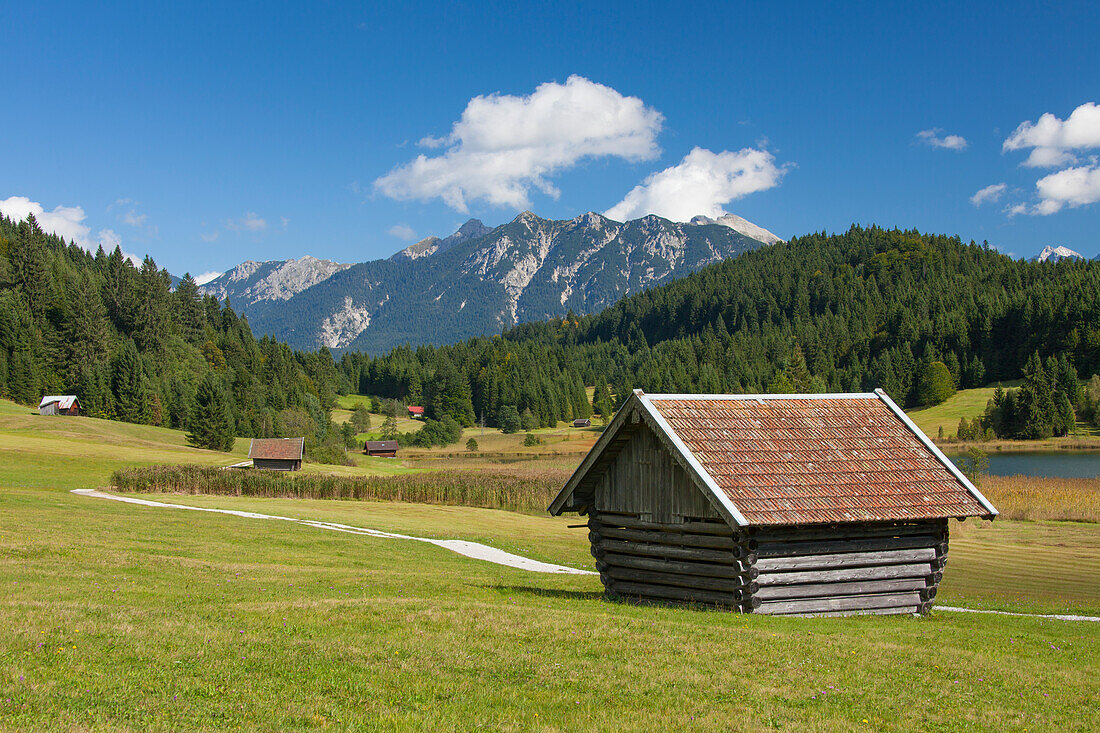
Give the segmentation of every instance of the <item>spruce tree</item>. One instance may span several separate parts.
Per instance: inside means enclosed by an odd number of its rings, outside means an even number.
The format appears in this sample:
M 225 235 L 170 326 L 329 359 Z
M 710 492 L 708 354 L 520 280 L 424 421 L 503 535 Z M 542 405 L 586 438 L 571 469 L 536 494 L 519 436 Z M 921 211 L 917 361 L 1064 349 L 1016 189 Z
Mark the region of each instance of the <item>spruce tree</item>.
M 222 380 L 209 371 L 198 387 L 195 402 L 195 407 L 191 416 L 191 430 L 188 437 L 190 444 L 198 447 L 227 452 L 233 448 L 234 438 L 227 395 Z
M 114 412 L 118 419 L 128 422 L 147 423 L 149 416 L 149 392 L 143 364 L 133 341 L 126 338 L 111 364 L 111 381 L 115 399 Z

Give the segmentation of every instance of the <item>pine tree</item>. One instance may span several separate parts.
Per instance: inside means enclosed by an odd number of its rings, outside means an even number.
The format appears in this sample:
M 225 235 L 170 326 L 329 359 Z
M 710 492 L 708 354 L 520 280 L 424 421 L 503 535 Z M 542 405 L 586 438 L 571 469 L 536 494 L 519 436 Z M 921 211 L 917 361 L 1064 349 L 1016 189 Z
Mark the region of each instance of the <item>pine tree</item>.
M 191 430 L 188 437 L 190 444 L 198 447 L 227 452 L 232 449 L 234 442 L 233 429 L 229 411 L 229 402 L 222 380 L 209 371 L 199 386 L 196 394 L 195 407 L 191 417 Z
M 1023 371 L 1023 383 L 1018 391 L 1017 408 L 1021 436 L 1030 439 L 1044 439 L 1053 436 L 1056 412 L 1053 396 L 1053 385 L 1036 351 L 1028 360 Z
M 111 365 L 111 381 L 115 399 L 114 412 L 118 419 L 128 422 L 147 423 L 149 416 L 149 392 L 142 362 L 134 342 L 127 338 L 117 353 Z

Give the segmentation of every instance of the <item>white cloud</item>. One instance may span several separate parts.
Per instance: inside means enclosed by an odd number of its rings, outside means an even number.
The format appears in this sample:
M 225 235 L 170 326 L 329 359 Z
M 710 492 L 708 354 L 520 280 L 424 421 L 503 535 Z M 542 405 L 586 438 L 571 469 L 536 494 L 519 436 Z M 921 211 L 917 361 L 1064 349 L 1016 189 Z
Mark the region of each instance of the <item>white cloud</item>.
M 968 143 L 962 136 L 954 134 L 940 135 L 944 131 L 940 128 L 931 128 L 917 133 L 917 138 L 922 142 L 932 147 L 961 151 L 967 147 Z
M 25 220 L 27 216 L 33 214 L 40 228 L 45 232 L 64 238 L 67 242 L 76 244 L 87 251 L 94 251 L 96 247 L 101 246 L 108 252 L 121 245 L 121 237 L 111 229 L 101 229 L 94 239 L 91 235 L 91 228 L 85 223 L 86 215 L 81 206 L 56 206 L 52 211 L 48 211 L 39 203 L 22 196 L 12 196 L 0 202 L 0 213 L 15 221 Z M 124 255 L 138 266 L 142 260 L 135 255 L 124 251 Z
M 1000 199 L 1008 186 L 1004 183 L 1000 183 L 987 186 L 979 190 L 970 198 L 970 202 L 976 207 L 988 202 L 995 202 Z
M 1092 204 L 1100 201 L 1100 166 L 1081 166 L 1060 171 L 1041 178 L 1036 185 L 1040 201 L 1029 213 L 1041 215 L 1049 215 L 1057 212 L 1067 205 L 1072 208 Z
M 245 231 L 258 232 L 267 229 L 267 221 L 259 216 L 254 212 L 247 212 L 244 216 L 238 219 L 229 220 L 226 225 L 228 229 L 235 231 Z
M 1064 122 L 1051 113 L 1045 113 L 1036 122 L 1024 121 L 1017 128 L 1003 143 L 1003 151 L 1033 149 L 1022 165 L 1029 167 L 1052 167 L 1077 162 L 1076 156 L 1072 151 L 1100 147 L 1100 105 L 1089 102 L 1078 106 Z
M 203 285 L 219 277 L 223 273 L 215 271 L 209 271 L 193 277 L 197 285 Z
M 281 227 L 283 231 L 287 231 L 289 223 L 289 219 L 284 216 L 280 216 Z
M 563 84 L 553 82 L 541 84 L 528 97 L 497 94 L 473 97 L 448 136 L 443 138 L 425 137 L 420 142 L 421 147 L 445 147 L 443 154 L 433 157 L 421 155 L 374 181 L 374 189 L 391 198 L 424 200 L 439 198 L 457 211 L 466 212 L 471 201 L 483 200 L 491 204 L 527 208 L 532 188 L 555 197 L 558 193 L 549 178 L 587 158 L 609 156 L 635 161 L 652 159 L 660 153 L 655 140 L 663 121 L 662 115 L 635 97 L 628 97 L 611 88 L 574 75 Z
M 87 249 L 91 243 L 89 237 L 91 230 L 84 222 L 86 215 L 82 207 L 76 206 L 58 206 L 47 212 L 41 204 L 22 196 L 12 196 L 5 200 L 0 200 L 0 213 L 15 221 L 25 220 L 27 216 L 33 214 L 42 230 L 61 237 L 70 242 L 76 242 Z
M 147 215 L 143 214 L 137 214 L 136 209 L 132 208 L 129 211 L 122 215 L 121 220 L 126 224 L 137 227 L 143 225 L 147 219 Z
M 202 241 L 207 242 L 216 242 L 220 235 L 219 231 L 215 230 L 215 231 L 204 233 L 200 232 L 199 236 Z
M 396 224 L 388 229 L 388 234 L 404 241 L 413 241 L 416 237 L 416 233 L 411 227 L 406 224 Z
M 605 213 L 611 219 L 622 221 L 650 214 L 656 214 L 674 221 L 687 221 L 692 217 L 700 214 L 711 217 L 724 215 L 723 204 L 751 193 L 776 187 L 786 170 L 776 166 L 772 155 L 768 151 L 748 148 L 735 152 L 725 151 L 718 153 L 696 147 L 678 165 L 653 173 L 627 194 L 625 198 Z

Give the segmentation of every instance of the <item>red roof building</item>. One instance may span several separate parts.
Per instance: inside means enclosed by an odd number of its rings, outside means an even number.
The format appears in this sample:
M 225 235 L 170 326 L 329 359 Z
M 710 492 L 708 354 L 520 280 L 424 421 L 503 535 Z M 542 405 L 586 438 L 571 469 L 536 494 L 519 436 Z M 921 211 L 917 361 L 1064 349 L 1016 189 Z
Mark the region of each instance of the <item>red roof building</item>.
M 424 406 L 415 406 L 411 405 L 407 407 L 408 414 L 410 418 L 423 418 L 424 414 Z
M 573 510 L 588 515 L 593 547 L 608 593 L 630 597 L 701 601 L 772 613 L 917 612 L 929 609 L 946 557 L 948 518 L 995 517 L 997 510 L 882 390 L 871 393 L 818 395 L 648 395 L 635 391 L 549 508 L 554 515 Z M 730 592 L 716 592 L 713 581 L 714 561 L 739 567 L 739 572 L 717 584 Z M 733 555 L 719 560 L 720 549 Z

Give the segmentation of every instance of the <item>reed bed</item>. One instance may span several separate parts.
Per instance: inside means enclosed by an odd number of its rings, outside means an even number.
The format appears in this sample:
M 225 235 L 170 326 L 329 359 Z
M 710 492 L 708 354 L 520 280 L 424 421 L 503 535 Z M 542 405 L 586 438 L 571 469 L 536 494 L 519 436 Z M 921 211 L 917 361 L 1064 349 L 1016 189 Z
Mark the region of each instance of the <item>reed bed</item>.
M 983 476 L 980 489 L 1000 512 L 1003 519 L 1031 521 L 1038 520 L 1100 522 L 1100 478 L 1057 478 L 1016 475 L 1012 476 Z
M 256 470 L 230 470 L 190 465 L 155 465 L 120 469 L 113 473 L 113 487 L 120 492 L 196 494 L 285 498 L 404 502 L 493 508 L 531 514 L 543 514 L 568 477 L 567 471 L 535 470 L 425 472 L 395 476 L 349 477 L 325 475 L 308 475 Z

